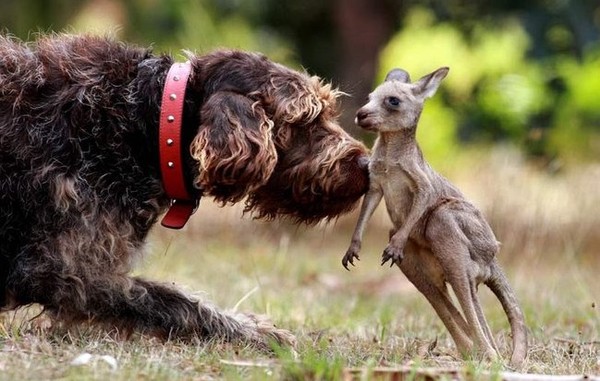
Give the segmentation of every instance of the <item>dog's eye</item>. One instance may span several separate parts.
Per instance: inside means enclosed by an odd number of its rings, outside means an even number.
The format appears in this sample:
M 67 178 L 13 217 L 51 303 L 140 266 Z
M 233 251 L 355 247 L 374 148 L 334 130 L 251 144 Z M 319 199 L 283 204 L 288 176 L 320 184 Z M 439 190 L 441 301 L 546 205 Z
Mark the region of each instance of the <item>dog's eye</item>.
M 386 103 L 391 106 L 394 107 L 396 107 L 400 105 L 401 101 L 399 98 L 395 97 L 391 96 L 393 97 L 387 97 L 386 99 Z

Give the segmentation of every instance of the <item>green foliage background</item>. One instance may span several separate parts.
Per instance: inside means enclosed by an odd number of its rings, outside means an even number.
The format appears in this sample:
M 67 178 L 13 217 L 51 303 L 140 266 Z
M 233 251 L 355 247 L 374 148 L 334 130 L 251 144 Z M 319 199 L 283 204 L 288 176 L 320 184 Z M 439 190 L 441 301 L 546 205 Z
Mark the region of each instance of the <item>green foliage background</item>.
M 204 52 L 220 46 L 261 51 L 276 61 L 317 74 L 334 82 L 354 98 L 344 107 L 344 126 L 352 130 L 352 115 L 362 99 L 394 66 L 407 69 L 415 79 L 441 66 L 449 66 L 451 71 L 437 96 L 426 107 L 419 131 L 421 144 L 430 160 L 438 164 L 460 151 L 502 143 L 516 146 L 530 158 L 546 167 L 556 168 L 563 164 L 599 160 L 600 151 L 600 3 L 591 0 L 571 1 L 494 2 L 481 1 L 470 4 L 456 0 L 401 1 L 385 0 L 348 0 L 285 2 L 274 0 L 3 0 L 0 4 L 0 28 L 23 39 L 35 39 L 33 33 L 54 31 L 111 33 L 126 40 L 176 54 L 183 49 Z M 374 32 L 366 26 L 379 23 L 389 26 L 384 38 L 374 42 L 379 49 L 375 70 L 355 74 L 358 85 L 352 83 L 353 68 L 343 50 L 344 44 L 352 46 L 352 38 L 359 36 L 369 39 Z M 352 9 L 362 13 L 364 21 L 347 26 L 342 21 Z M 357 39 L 355 56 L 359 57 L 362 47 Z M 372 14 L 363 10 L 372 8 L 380 9 Z M 374 24 L 369 24 L 367 18 L 377 18 Z M 368 141 L 373 137 L 361 136 Z
M 530 156 L 550 159 L 559 157 L 570 160 L 593 160 L 600 157 L 600 51 L 597 45 L 584 51 L 582 57 L 565 54 L 556 54 L 540 59 L 533 59 L 528 55 L 532 42 L 522 25 L 512 18 L 484 21 L 474 26 L 468 38 L 461 33 L 458 26 L 449 22 L 438 22 L 430 10 L 418 7 L 409 12 L 404 28 L 393 37 L 382 53 L 379 80 L 398 63 L 410 72 L 422 75 L 440 66 L 451 66 L 451 72 L 444 85 L 445 96 L 430 102 L 420 130 L 422 142 L 428 146 L 431 155 L 438 157 L 453 146 L 466 143 L 489 143 L 503 141 L 518 145 Z

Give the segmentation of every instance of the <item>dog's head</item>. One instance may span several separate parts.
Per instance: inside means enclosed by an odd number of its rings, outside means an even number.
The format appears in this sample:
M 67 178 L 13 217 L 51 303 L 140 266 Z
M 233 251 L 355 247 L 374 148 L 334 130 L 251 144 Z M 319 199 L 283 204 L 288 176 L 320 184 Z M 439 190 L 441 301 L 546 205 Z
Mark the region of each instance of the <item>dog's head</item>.
M 193 61 L 194 69 L 202 71 L 201 90 L 204 99 L 200 114 L 201 124 L 191 147 L 192 157 L 199 163 L 194 185 L 220 202 L 236 202 L 246 197 L 246 209 L 260 218 L 271 218 L 286 216 L 298 221 L 310 223 L 337 216 L 352 209 L 368 188 L 367 151 L 365 147 L 346 133 L 337 122 L 337 92 L 319 79 L 274 63 L 259 55 L 249 53 L 221 51 Z

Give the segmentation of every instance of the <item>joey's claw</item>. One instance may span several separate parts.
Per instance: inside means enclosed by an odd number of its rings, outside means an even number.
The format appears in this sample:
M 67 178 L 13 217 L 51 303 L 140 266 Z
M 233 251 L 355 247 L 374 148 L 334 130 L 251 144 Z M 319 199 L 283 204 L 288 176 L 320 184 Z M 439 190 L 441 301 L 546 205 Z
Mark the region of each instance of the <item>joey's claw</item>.
M 342 260 L 342 263 L 345 269 L 349 271 L 348 264 L 349 262 L 352 266 L 356 266 L 354 264 L 354 259 L 360 260 L 358 255 L 356 252 L 349 250 L 345 255 Z
M 395 264 L 400 264 L 404 256 L 402 248 L 398 248 L 393 246 L 387 246 L 382 255 L 382 260 L 381 265 L 383 266 L 386 262 L 391 261 L 390 266 L 391 267 Z

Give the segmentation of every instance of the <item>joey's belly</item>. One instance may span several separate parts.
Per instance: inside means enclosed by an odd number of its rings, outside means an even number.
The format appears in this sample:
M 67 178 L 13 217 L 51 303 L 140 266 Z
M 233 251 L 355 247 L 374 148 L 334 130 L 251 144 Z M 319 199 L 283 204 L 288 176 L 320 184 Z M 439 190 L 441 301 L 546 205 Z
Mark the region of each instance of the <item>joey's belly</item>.
M 393 223 L 396 228 L 400 227 L 404 222 L 412 204 L 414 183 L 399 166 L 389 166 L 377 161 L 372 163 L 371 171 L 372 181 L 376 182 L 382 190 L 383 196 L 387 211 Z
M 392 222 L 396 228 L 400 227 L 404 222 L 412 204 L 412 192 L 406 187 L 401 188 L 397 187 L 388 188 L 384 187 L 384 199 L 387 211 Z

